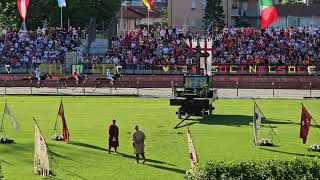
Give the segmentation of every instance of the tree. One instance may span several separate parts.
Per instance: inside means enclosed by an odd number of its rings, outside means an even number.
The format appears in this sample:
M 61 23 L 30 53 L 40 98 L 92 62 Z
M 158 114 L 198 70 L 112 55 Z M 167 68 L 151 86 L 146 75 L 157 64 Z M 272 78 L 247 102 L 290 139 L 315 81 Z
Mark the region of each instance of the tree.
M 17 10 L 16 9 L 16 2 L 12 1 L 8 2 L 0 2 L 0 8 L 2 12 L 0 14 L 0 28 L 3 29 L 7 29 L 13 27 L 17 27 L 18 25 L 19 19 L 19 15 Z
M 163 27 L 168 27 L 168 21 L 169 23 L 168 19 L 169 15 L 168 17 L 168 8 L 163 8 L 162 13 L 161 19 L 161 23 Z
M 67 0 L 67 7 L 63 9 L 63 17 L 64 27 L 66 27 L 68 19 L 70 19 L 70 25 L 78 27 L 85 28 L 88 24 L 91 18 L 96 17 L 97 27 L 102 29 L 103 24 L 106 26 L 116 14 L 120 7 L 120 0 Z M 48 22 L 48 26 L 60 26 L 60 9 L 57 4 L 57 0 L 48 0 L 44 1 L 30 1 L 27 15 L 26 24 L 28 29 L 34 29 L 38 27 L 42 27 L 44 22 Z M 4 2 L 0 2 L 0 8 L 2 11 L 0 15 L 0 28 L 17 27 L 21 27 L 22 21 L 19 15 L 16 3 L 15 1 L 8 1 Z
M 224 17 L 225 19 L 224 11 L 222 5 L 222 0 L 207 0 L 206 4 L 205 11 L 204 21 L 205 27 L 209 27 L 207 26 L 212 25 L 215 27 L 217 27 L 222 28 L 224 25 Z

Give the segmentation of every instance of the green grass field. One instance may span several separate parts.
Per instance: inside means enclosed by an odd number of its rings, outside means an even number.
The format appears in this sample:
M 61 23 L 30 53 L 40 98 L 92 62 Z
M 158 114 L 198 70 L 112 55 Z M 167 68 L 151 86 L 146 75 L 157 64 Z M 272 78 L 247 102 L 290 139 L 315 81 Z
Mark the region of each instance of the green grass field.
M 132 180 L 153 179 L 183 179 L 186 170 L 190 168 L 186 132 L 187 128 L 172 129 L 178 122 L 175 113 L 177 107 L 170 107 L 168 99 L 155 98 L 87 97 L 64 97 L 64 104 L 67 121 L 71 136 L 71 143 L 67 144 L 50 140 L 60 101 L 60 97 L 40 97 L 7 96 L 9 105 L 16 118 L 22 125 L 22 132 L 17 132 L 9 127 L 9 119 L 5 121 L 7 133 L 17 142 L 11 145 L 0 145 L 0 157 L 5 178 L 10 180 L 17 179 L 43 179 L 33 174 L 34 124 L 31 116 L 35 116 L 47 140 L 48 145 L 53 154 L 52 169 L 56 175 L 55 179 L 98 179 L 128 179 Z M 215 115 L 211 118 L 200 120 L 195 119 L 191 121 L 191 131 L 200 162 L 204 162 L 208 160 L 221 160 L 232 161 L 283 158 L 290 158 L 302 156 L 316 157 L 320 154 L 308 152 L 306 147 L 320 141 L 320 130 L 314 126 L 310 129 L 307 145 L 303 145 L 299 137 L 301 101 L 307 106 L 315 118 L 320 116 L 319 108 L 320 100 L 256 100 L 278 135 L 280 142 L 275 139 L 276 147 L 263 148 L 254 147 L 253 143 L 251 122 L 252 118 L 253 104 L 251 100 L 240 99 L 242 100 L 223 99 L 216 102 L 216 108 Z M 149 160 L 145 165 L 135 163 L 130 136 L 135 125 L 139 125 L 141 129 L 147 135 L 146 146 L 146 155 Z M 117 121 L 120 131 L 120 141 L 119 154 L 108 154 L 105 150 L 107 142 L 107 128 L 114 117 Z M 269 128 L 265 123 L 262 129 L 262 136 L 268 137 Z M 2 109 L 6 97 L 1 96 L 0 101 L 0 108 Z

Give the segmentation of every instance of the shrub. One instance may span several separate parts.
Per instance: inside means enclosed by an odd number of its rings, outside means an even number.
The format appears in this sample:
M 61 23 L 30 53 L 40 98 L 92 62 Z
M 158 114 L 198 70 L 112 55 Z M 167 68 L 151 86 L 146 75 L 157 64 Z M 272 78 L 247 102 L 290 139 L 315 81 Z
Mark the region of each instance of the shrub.
M 1 167 L 1 163 L 0 165 L 0 179 L 3 179 L 2 168 Z
M 273 180 L 316 180 L 320 178 L 320 163 L 317 159 L 305 158 L 296 158 L 292 160 L 278 160 L 256 161 L 244 161 L 236 163 L 234 162 L 225 163 L 225 162 L 210 161 L 206 163 L 197 165 L 194 169 L 189 170 L 186 175 L 186 179 L 191 180 L 260 180 L 264 179 Z

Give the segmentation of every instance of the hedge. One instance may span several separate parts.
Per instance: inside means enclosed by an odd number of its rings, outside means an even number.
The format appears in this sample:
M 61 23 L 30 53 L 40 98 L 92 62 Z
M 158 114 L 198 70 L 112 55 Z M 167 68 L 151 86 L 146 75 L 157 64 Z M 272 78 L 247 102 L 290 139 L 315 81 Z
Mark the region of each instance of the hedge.
M 191 180 L 267 180 L 316 180 L 320 179 L 320 162 L 318 159 L 308 158 L 296 158 L 292 160 L 280 160 L 256 161 L 228 162 L 230 163 L 214 161 L 210 161 L 204 164 L 200 164 L 193 169 L 187 171 L 186 175 L 186 179 Z
M 0 179 L 4 178 L 3 177 L 1 165 L 1 162 L 0 164 Z

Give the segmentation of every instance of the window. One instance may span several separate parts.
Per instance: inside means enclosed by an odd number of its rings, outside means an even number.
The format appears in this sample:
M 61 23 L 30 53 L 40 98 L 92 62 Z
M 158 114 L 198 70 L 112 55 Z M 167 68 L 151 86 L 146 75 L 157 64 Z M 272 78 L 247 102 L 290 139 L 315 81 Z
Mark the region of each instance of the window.
M 192 10 L 196 9 L 196 0 L 192 0 L 191 8 Z

